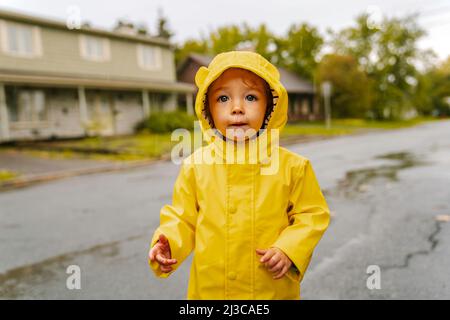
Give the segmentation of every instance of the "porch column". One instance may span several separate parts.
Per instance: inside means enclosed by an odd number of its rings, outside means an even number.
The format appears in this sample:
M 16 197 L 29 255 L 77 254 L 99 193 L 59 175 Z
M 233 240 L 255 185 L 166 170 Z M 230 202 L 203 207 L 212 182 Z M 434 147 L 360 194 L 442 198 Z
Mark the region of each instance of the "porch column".
M 147 90 L 143 90 L 142 92 L 142 96 L 143 110 L 145 118 L 149 117 L 150 115 L 150 109 L 149 94 Z
M 86 126 L 88 123 L 89 118 L 88 120 L 87 104 L 86 99 L 85 88 L 79 85 L 78 90 L 78 96 L 80 115 L 80 119 L 81 125 L 84 130 L 86 130 Z
M 0 141 L 5 141 L 10 139 L 8 111 L 6 101 L 5 87 L 4 84 L 0 84 Z
M 186 106 L 187 112 L 189 115 L 193 115 L 194 114 L 193 99 L 193 94 L 191 93 L 187 93 L 186 96 L 186 101 L 187 105 Z
M 177 109 L 177 93 L 173 93 L 173 92 L 169 94 L 166 100 L 163 104 L 163 108 L 162 108 L 164 112 L 169 112 L 178 110 Z

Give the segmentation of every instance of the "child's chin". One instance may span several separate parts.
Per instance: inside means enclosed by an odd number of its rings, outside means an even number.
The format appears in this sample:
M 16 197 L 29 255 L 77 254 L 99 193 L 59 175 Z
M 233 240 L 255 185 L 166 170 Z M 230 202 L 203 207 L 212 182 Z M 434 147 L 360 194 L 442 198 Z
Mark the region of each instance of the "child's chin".
M 227 137 L 227 139 L 235 142 L 243 142 L 249 140 L 249 138 L 247 137 L 239 137 L 233 136 L 235 137 Z
M 227 135 L 227 140 L 237 142 L 244 142 L 249 140 L 253 138 L 255 136 L 238 135 Z

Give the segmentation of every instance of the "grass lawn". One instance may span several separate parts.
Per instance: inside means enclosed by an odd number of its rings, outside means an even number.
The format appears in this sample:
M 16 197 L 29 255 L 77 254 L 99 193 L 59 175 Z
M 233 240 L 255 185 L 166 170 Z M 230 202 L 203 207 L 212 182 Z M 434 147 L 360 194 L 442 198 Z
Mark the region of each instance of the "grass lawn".
M 143 133 L 130 136 L 106 137 L 92 137 L 80 139 L 40 142 L 21 144 L 17 147 L 9 146 L 2 149 L 18 149 L 24 152 L 37 157 L 57 159 L 78 158 L 112 161 L 128 161 L 150 159 L 156 158 L 170 151 L 172 147 L 177 142 L 172 142 L 170 134 L 157 134 Z
M 16 172 L 14 172 L 7 170 L 0 169 L 0 183 L 10 180 L 19 176 L 18 175 Z
M 332 119 L 330 129 L 326 129 L 324 122 L 313 122 L 295 123 L 288 124 L 282 132 L 280 137 L 305 136 L 333 136 L 350 134 L 375 130 L 383 130 L 404 128 L 416 125 L 423 122 L 436 120 L 434 118 L 416 118 L 416 119 L 401 121 L 372 121 L 360 119 Z
M 25 152 L 35 156 L 46 158 L 81 158 L 112 161 L 126 161 L 150 159 L 157 158 L 169 152 L 174 145 L 179 142 L 172 142 L 170 133 L 164 134 L 141 133 L 132 136 L 112 137 L 95 137 L 72 140 L 44 142 L 39 142 L 23 145 L 20 149 Z M 358 133 L 373 130 L 393 129 L 411 126 L 427 121 L 434 120 L 431 118 L 417 118 L 417 119 L 405 121 L 370 121 L 358 119 L 340 119 L 332 120 L 331 127 L 328 131 L 323 122 L 288 123 L 281 134 L 281 143 L 289 141 L 313 139 L 316 137 L 325 137 Z M 5 148 L 13 148 L 17 150 L 17 147 L 2 147 Z M 0 180 L 2 179 L 1 170 L 0 172 Z M 7 172 L 2 175 L 7 176 Z

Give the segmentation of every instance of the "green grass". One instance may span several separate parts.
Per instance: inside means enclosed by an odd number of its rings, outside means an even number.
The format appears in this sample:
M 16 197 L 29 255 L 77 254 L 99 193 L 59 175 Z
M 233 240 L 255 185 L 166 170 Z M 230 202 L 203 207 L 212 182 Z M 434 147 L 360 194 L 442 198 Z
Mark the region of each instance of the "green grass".
M 281 138 L 285 137 L 300 136 L 332 136 L 349 134 L 355 132 L 355 128 L 343 126 L 337 126 L 333 125 L 330 129 L 326 129 L 326 127 L 322 124 L 317 123 L 315 124 L 312 123 L 298 124 L 291 123 L 286 125 L 284 129 L 281 132 Z
M 9 180 L 13 179 L 19 176 L 19 174 L 15 172 L 7 170 L 0 170 L 0 183 L 5 182 Z
M 53 159 L 61 159 L 80 158 L 104 161 L 128 161 L 150 159 L 156 158 L 170 151 L 172 147 L 177 142 L 172 142 L 169 134 L 155 134 L 143 133 L 130 136 L 114 137 L 94 137 L 81 139 L 44 142 L 38 142 L 34 144 L 28 144 L 20 148 L 21 151 L 37 157 Z M 6 147 L 10 149 L 15 147 Z
M 175 142 L 172 142 L 170 138 L 170 134 L 157 134 L 143 133 L 130 136 L 116 137 L 102 137 L 88 138 L 80 140 L 69 141 L 58 143 L 58 148 L 66 148 L 77 154 L 76 149 L 82 149 L 86 151 L 85 154 L 96 159 L 115 160 L 135 160 L 153 158 L 157 157 L 169 151 Z
M 380 129 L 378 130 L 398 129 L 413 126 L 423 122 L 435 120 L 434 118 L 415 118 L 415 119 L 400 121 L 381 121 L 358 119 L 332 119 L 330 129 L 327 129 L 324 122 L 309 122 L 289 123 L 281 133 L 281 137 L 306 136 L 336 136 L 349 134 Z

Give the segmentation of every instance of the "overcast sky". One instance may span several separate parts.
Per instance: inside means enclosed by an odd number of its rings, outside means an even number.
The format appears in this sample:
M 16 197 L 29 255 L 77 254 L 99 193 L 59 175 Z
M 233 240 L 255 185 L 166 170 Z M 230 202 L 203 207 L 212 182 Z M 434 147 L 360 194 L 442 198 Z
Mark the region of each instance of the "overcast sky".
M 155 32 L 155 23 L 157 16 L 157 10 L 160 6 L 169 21 L 170 27 L 176 34 L 172 41 L 177 42 L 190 38 L 197 38 L 218 26 L 233 23 L 239 23 L 246 22 L 254 27 L 264 21 L 272 31 L 278 34 L 283 34 L 292 23 L 298 23 L 307 22 L 319 28 L 322 33 L 329 27 L 335 30 L 351 25 L 358 14 L 368 11 L 377 16 L 377 12 L 390 17 L 414 13 L 420 13 L 419 23 L 429 33 L 420 43 L 421 48 L 431 48 L 443 59 L 450 55 L 450 0 L 371 0 L 349 0 L 329 1 L 321 0 L 307 1 L 285 0 L 229 0 L 225 1 L 207 0 L 121 0 L 13 0 L 0 0 L 0 8 L 14 10 L 65 21 L 71 11 L 71 6 L 75 6 L 80 9 L 82 21 L 88 21 L 94 26 L 110 29 L 118 18 L 124 18 L 133 22 L 146 24 L 151 32 Z

